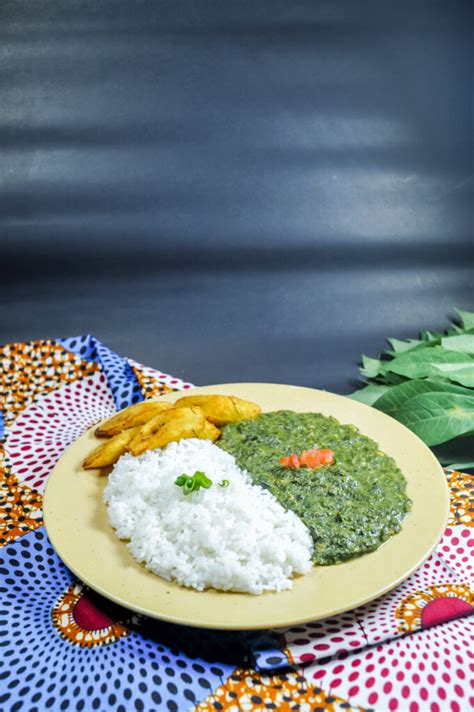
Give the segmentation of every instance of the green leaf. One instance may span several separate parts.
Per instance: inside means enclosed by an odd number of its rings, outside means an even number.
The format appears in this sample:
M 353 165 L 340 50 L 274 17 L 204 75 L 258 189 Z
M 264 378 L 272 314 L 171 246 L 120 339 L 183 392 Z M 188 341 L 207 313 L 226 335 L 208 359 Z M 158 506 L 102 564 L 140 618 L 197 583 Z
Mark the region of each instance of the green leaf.
M 392 372 L 410 378 L 423 378 L 435 375 L 439 376 L 439 373 L 435 367 L 435 364 L 447 363 L 451 364 L 462 363 L 466 363 L 466 355 L 444 349 L 440 346 L 434 346 L 432 347 L 406 353 L 404 353 L 383 365 L 386 372 Z
M 426 380 L 418 379 L 405 382 L 399 385 L 393 387 L 373 403 L 376 408 L 396 418 L 395 413 L 411 399 L 418 395 L 425 393 L 436 392 L 440 393 L 444 392 L 472 396 L 474 397 L 473 393 L 467 389 L 450 383 L 442 381 Z
M 474 388 L 474 362 L 465 362 L 462 364 L 437 364 L 433 366 L 440 374 L 451 381 L 453 381 L 469 388 Z
M 452 439 L 462 434 L 474 429 L 474 396 L 449 393 L 425 393 L 416 396 L 405 402 L 395 413 L 394 417 L 412 430 L 428 445 L 436 445 Z
M 474 468 L 474 461 L 472 461 L 466 460 L 468 461 L 463 461 L 455 463 L 450 463 L 444 466 L 448 468 L 448 469 L 459 470 L 466 470 Z
M 387 391 L 392 387 L 388 385 L 376 384 L 369 384 L 369 385 L 347 396 L 352 399 L 368 405 L 371 405 L 378 399 Z
M 445 333 L 423 330 L 418 339 L 388 339 L 391 349 L 384 350 L 378 360 L 363 355 L 361 373 L 369 382 L 367 386 L 351 394 L 350 398 L 370 405 L 396 418 L 409 427 L 431 446 L 442 463 L 465 469 L 474 466 L 474 312 L 456 309 L 463 325 L 451 324 Z
M 469 334 L 465 334 L 459 335 L 454 336 L 444 337 L 441 342 L 443 348 L 461 353 L 474 354 L 474 334 Z
M 398 385 L 407 381 L 406 377 L 390 372 L 386 372 L 382 374 L 382 375 L 378 377 L 383 383 L 390 385 Z
M 380 359 L 374 359 L 370 357 L 363 355 L 362 358 L 363 368 L 360 369 L 360 373 L 367 378 L 373 378 L 381 372 L 382 362 Z
M 422 341 L 427 342 L 430 344 L 434 344 L 435 342 L 439 344 L 441 339 L 443 336 L 443 334 L 439 332 L 422 331 L 420 334 Z
M 435 455 L 444 466 L 449 466 L 455 469 L 465 469 L 474 467 L 473 461 L 474 449 L 474 434 L 464 435 L 442 444 L 434 447 L 433 451 Z
M 474 312 L 463 310 L 456 308 L 454 308 L 458 314 L 463 324 L 464 330 L 474 329 Z
M 387 340 L 390 344 L 392 348 L 393 354 L 403 353 L 415 349 L 426 346 L 425 342 L 421 340 L 415 339 L 400 340 L 393 338 L 388 338 Z
M 464 329 L 459 326 L 455 324 L 454 324 L 445 331 L 448 336 L 464 334 L 465 333 Z

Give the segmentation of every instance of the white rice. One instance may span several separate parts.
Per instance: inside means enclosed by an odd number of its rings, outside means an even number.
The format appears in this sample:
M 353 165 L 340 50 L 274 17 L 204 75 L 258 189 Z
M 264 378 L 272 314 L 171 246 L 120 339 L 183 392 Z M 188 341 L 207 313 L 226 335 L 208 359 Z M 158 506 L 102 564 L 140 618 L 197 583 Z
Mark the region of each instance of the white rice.
M 234 458 L 209 441 L 196 439 L 187 439 L 169 444 L 164 449 L 147 452 L 137 458 L 127 454 L 121 457 L 110 475 L 104 494 L 110 523 L 120 539 L 129 540 L 128 547 L 135 559 L 163 578 L 200 591 L 209 587 L 222 590 L 260 594 L 265 591 L 281 591 L 292 587 L 291 576 L 295 573 L 305 574 L 311 567 L 312 540 L 307 528 L 293 512 L 284 510 L 271 493 L 252 483 L 248 474 L 237 466 Z M 208 489 L 201 489 L 187 495 L 173 482 L 183 473 L 192 476 L 198 470 L 204 471 L 214 484 Z M 229 481 L 229 486 L 223 488 L 217 484 L 224 479 Z

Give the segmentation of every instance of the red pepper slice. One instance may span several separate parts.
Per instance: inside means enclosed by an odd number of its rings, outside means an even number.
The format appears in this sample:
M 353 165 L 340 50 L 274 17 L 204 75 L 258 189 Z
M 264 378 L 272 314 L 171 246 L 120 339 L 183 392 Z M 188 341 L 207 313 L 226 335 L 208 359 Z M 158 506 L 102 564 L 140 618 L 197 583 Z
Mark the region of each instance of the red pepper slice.
M 297 454 L 292 454 L 289 459 L 290 463 L 290 467 L 294 469 L 298 469 L 300 467 L 300 463 L 299 458 Z
M 316 458 L 320 466 L 332 464 L 334 461 L 334 452 L 330 449 L 320 449 L 317 453 Z
M 311 469 L 316 469 L 323 466 L 332 464 L 334 461 L 334 454 L 332 450 L 327 448 L 323 448 L 321 449 L 312 449 L 303 451 L 300 456 L 293 454 L 288 457 L 282 457 L 278 460 L 282 466 L 294 469 L 298 469 L 302 466 L 305 466 Z

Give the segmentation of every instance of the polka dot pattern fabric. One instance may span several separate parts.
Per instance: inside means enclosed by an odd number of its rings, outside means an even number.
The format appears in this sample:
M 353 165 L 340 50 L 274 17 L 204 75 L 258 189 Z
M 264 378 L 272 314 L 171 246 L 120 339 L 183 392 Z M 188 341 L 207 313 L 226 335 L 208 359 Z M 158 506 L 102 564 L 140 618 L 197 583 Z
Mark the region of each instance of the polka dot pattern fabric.
M 456 574 L 459 579 L 469 583 L 474 579 L 474 530 L 472 527 L 458 526 L 453 527 L 448 527 L 440 543 L 439 550 L 445 562 Z
M 191 383 L 186 382 L 168 374 L 165 374 L 138 363 L 131 359 L 128 359 L 128 362 L 132 368 L 143 392 L 144 398 L 148 398 L 175 390 L 186 390 L 193 387 Z
M 133 369 L 126 359 L 122 358 L 99 342 L 97 342 L 97 354 L 106 377 L 117 408 L 119 410 L 141 401 L 144 397 L 139 384 L 135 376 Z
M 3 548 L 0 557 L 1 593 L 0 616 L 0 642 L 4 664 L 0 673 L 0 710 L 35 712 L 46 710 L 114 710 L 121 712 L 132 710 L 189 710 L 221 684 L 235 668 L 231 665 L 188 655 L 176 645 L 164 644 L 153 633 L 138 625 L 130 613 L 83 589 L 60 561 L 51 547 L 43 528 Z M 87 637 L 97 640 L 97 645 L 88 645 Z
M 66 447 L 97 421 L 130 404 L 174 390 L 186 390 L 191 384 L 117 355 L 91 335 L 7 346 L 0 350 L 0 390 L 3 396 L 0 414 L 0 642 L 0 709 L 39 712 L 46 710 L 98 710 L 102 711 L 161 710 L 361 710 L 416 712 L 465 712 L 474 705 L 469 690 L 474 602 L 473 588 L 473 478 L 462 473 L 447 472 L 452 498 L 449 526 L 434 555 L 402 585 L 376 602 L 333 618 L 283 630 L 237 633 L 200 630 L 167 624 L 131 614 L 89 590 L 60 562 L 49 544 L 42 523 L 42 493 L 52 468 Z
M 82 335 L 80 336 L 70 337 L 58 340 L 58 344 L 62 346 L 68 351 L 76 355 L 83 360 L 97 362 L 98 360 L 98 355 L 96 346 L 97 340 L 91 335 Z
M 255 667 L 260 670 L 276 670 L 287 667 L 290 661 L 284 646 L 284 638 L 276 631 L 271 633 L 267 632 L 249 641 L 249 653 Z
M 257 675 L 244 669 L 237 669 L 222 686 L 196 708 L 197 712 L 213 712 L 217 710 L 229 710 L 236 712 L 243 710 L 254 712 L 265 712 L 269 710 L 292 710 L 332 712 L 364 712 L 358 705 L 351 705 L 347 700 L 320 687 L 318 683 L 311 682 L 300 672 L 288 672 L 270 675 L 266 674 Z
M 100 366 L 101 370 L 105 375 L 117 409 L 122 409 L 139 402 L 146 397 L 135 374 L 133 367 L 127 359 L 121 357 L 91 335 L 72 337 L 59 340 L 59 342 L 64 348 L 86 360 L 95 362 Z
M 40 398 L 20 413 L 8 430 L 5 442 L 5 450 L 11 470 L 18 480 L 43 493 L 49 474 L 64 450 L 87 429 L 100 420 L 115 412 L 114 401 L 107 385 L 104 374 L 97 372 L 88 378 L 75 381 Z
M 447 477 L 451 495 L 451 501 L 449 525 L 454 526 L 458 526 L 473 527 L 474 497 L 474 478 L 470 475 L 454 471 L 447 471 Z
M 18 482 L 17 478 L 12 474 L 6 460 L 3 444 L 0 444 L 0 547 L 19 537 L 42 526 L 42 496 L 38 491 Z
M 322 659 L 302 671 L 309 684 L 316 683 L 332 694 L 342 696 L 352 706 L 392 712 L 466 712 L 472 708 L 474 701 L 470 687 L 472 664 L 472 646 L 474 634 L 473 618 L 466 620 L 455 620 L 438 627 L 368 648 L 352 654 L 345 652 L 328 659 Z
M 365 606 L 361 609 L 357 609 L 355 613 L 363 630 L 369 645 L 386 639 L 394 637 L 405 632 L 399 621 L 396 612 L 408 596 L 428 590 L 435 585 L 455 587 L 458 582 L 457 578 L 445 564 L 442 558 L 438 554 L 434 554 L 408 580 L 396 589 L 385 596 Z M 422 625 L 420 620 L 418 628 L 421 629 Z
M 83 359 L 65 349 L 60 343 L 50 340 L 32 342 L 9 344 L 0 348 L 0 384 L 1 406 L 5 422 L 8 426 L 23 409 L 40 397 L 66 384 L 88 376 L 99 370 L 98 364 Z
M 364 647 L 368 643 L 367 638 L 355 612 L 348 612 L 339 616 L 321 621 L 316 621 L 310 624 L 293 627 L 282 632 L 286 640 L 286 652 L 292 663 L 306 663 L 344 651 L 348 651 Z

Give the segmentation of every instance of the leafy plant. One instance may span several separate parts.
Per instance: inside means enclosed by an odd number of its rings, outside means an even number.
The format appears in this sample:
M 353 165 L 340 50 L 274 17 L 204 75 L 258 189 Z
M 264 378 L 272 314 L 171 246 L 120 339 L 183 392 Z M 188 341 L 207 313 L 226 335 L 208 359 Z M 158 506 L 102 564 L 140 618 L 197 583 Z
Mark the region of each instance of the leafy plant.
M 391 348 L 382 352 L 378 358 L 363 356 L 360 372 L 368 385 L 356 391 L 350 397 L 384 412 L 398 420 L 418 435 L 433 451 L 443 465 L 460 469 L 474 468 L 474 312 L 457 309 L 461 325 L 452 324 L 445 333 L 422 331 L 419 339 L 388 339 Z

